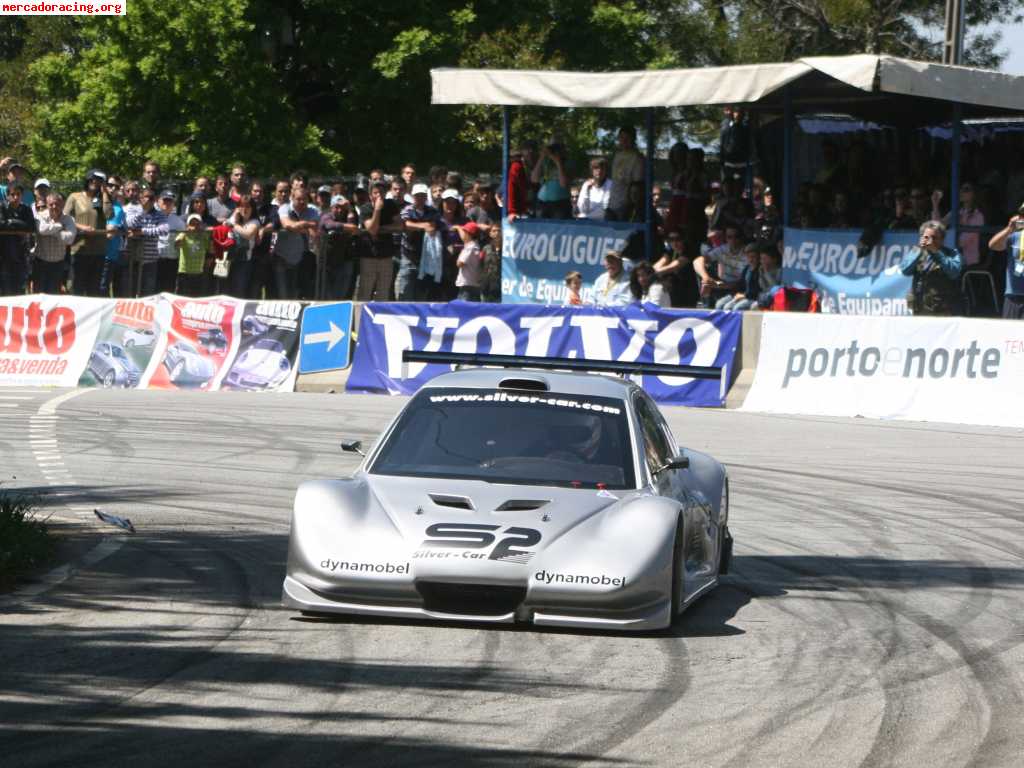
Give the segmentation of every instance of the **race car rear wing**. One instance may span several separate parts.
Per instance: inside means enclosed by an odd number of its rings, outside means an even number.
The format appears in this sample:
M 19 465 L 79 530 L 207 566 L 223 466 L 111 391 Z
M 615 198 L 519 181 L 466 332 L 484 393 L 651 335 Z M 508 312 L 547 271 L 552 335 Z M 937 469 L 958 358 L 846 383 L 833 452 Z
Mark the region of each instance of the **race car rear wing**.
M 611 373 L 623 376 L 646 374 L 662 376 L 678 376 L 699 379 L 720 381 L 720 397 L 724 398 L 727 390 L 727 369 L 723 367 L 686 365 L 675 365 L 641 362 L 635 362 L 492 354 L 416 351 L 407 349 L 402 352 L 402 363 L 416 362 L 434 364 L 450 364 L 460 366 L 487 366 L 520 369 L 537 369 L 582 372 Z

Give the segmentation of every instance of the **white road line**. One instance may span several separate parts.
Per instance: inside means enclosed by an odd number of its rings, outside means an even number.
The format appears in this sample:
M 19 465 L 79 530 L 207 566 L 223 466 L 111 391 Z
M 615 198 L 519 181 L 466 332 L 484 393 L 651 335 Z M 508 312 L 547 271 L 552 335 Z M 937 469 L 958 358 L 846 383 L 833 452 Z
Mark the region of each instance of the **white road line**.
M 70 473 L 64 466 L 54 435 L 57 417 L 56 409 L 63 403 L 88 391 L 81 389 L 70 391 L 44 402 L 30 419 L 30 442 L 38 466 L 50 486 L 70 485 L 74 482 Z M 123 547 L 124 539 L 106 536 L 77 562 L 58 567 L 43 576 L 37 583 L 29 585 L 9 595 L 0 597 L 0 607 L 14 604 L 37 597 L 49 591 L 77 573 L 80 568 L 94 565 Z M 64 508 L 73 513 L 73 520 L 93 519 L 93 507 L 80 504 L 64 504 Z M 53 497 L 69 495 L 75 490 L 50 491 Z M 0 403 L 0 407 L 17 407 L 16 404 Z
M 18 395 L 0 394 L 0 400 L 32 400 L 33 398 L 28 395 Z

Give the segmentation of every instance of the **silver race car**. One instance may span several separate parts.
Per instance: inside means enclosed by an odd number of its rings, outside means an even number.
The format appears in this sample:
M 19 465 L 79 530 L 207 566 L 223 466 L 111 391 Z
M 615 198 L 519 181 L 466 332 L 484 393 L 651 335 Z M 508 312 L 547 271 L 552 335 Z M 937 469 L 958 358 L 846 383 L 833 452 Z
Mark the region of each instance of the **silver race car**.
M 651 630 L 667 627 L 681 611 L 715 586 L 728 568 L 733 545 L 728 526 L 728 478 L 725 468 L 711 456 L 679 447 L 659 409 L 645 391 L 627 379 L 585 372 L 555 372 L 554 367 L 711 378 L 722 376 L 718 368 L 438 353 L 406 352 L 405 360 L 515 366 L 517 370 L 482 368 L 445 373 L 426 383 L 392 422 L 351 479 L 309 481 L 299 486 L 294 503 L 283 602 L 307 613 L 340 613 L 488 622 L 514 622 L 618 630 Z M 354 440 L 341 447 L 362 453 Z

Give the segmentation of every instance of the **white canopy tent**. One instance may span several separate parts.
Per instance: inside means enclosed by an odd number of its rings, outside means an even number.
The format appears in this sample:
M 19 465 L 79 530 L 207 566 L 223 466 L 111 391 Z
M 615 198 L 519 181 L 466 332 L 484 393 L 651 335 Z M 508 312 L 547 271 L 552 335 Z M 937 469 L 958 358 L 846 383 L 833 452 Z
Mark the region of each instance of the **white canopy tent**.
M 508 106 L 635 108 L 740 104 L 782 109 L 784 87 L 790 84 L 795 107 L 818 105 L 834 111 L 843 104 L 859 113 L 873 103 L 887 102 L 891 108 L 893 96 L 961 104 L 965 117 L 1024 113 L 1024 77 L 986 70 L 908 60 L 895 57 L 863 54 L 839 57 L 809 57 L 789 63 L 759 64 L 707 68 L 618 72 L 580 72 L 516 70 L 432 69 L 432 100 L 434 104 L 486 104 Z
M 510 106 L 535 106 L 565 108 L 639 108 L 647 110 L 648 155 L 646 176 L 648 189 L 652 180 L 653 108 L 724 105 L 744 106 L 750 111 L 782 114 L 785 123 L 783 161 L 786 177 L 783 194 L 785 222 L 790 222 L 792 134 L 797 114 L 839 113 L 887 125 L 918 126 L 952 124 L 951 210 L 959 207 L 960 137 L 964 118 L 1024 117 L 1024 77 L 969 67 L 922 62 L 888 56 L 863 54 L 837 57 L 806 57 L 790 63 L 754 64 L 706 68 L 617 72 L 581 72 L 518 70 L 432 69 L 432 102 L 439 105 L 474 104 L 500 105 L 503 109 L 503 168 L 508 169 Z M 954 218 L 952 235 L 956 241 L 958 224 Z M 647 219 L 650 228 L 651 206 L 648 200 Z

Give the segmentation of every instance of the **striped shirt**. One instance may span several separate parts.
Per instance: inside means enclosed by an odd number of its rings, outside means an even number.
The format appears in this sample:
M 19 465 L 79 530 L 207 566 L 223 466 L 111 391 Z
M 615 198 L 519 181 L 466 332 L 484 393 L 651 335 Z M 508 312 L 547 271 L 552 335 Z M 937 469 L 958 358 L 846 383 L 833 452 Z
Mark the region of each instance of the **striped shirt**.
M 45 210 L 37 218 L 38 226 L 34 254 L 37 259 L 50 263 L 58 263 L 64 261 L 67 248 L 74 242 L 77 232 L 77 228 L 73 218 L 67 215 L 62 215 L 57 222 L 52 221 L 49 210 Z
M 149 211 L 144 211 L 139 215 L 131 216 L 127 222 L 127 229 L 132 230 L 142 230 L 142 256 L 144 261 L 156 260 L 159 255 L 159 246 L 161 237 L 166 241 L 169 232 L 168 223 L 168 216 L 157 208 L 153 208 Z

